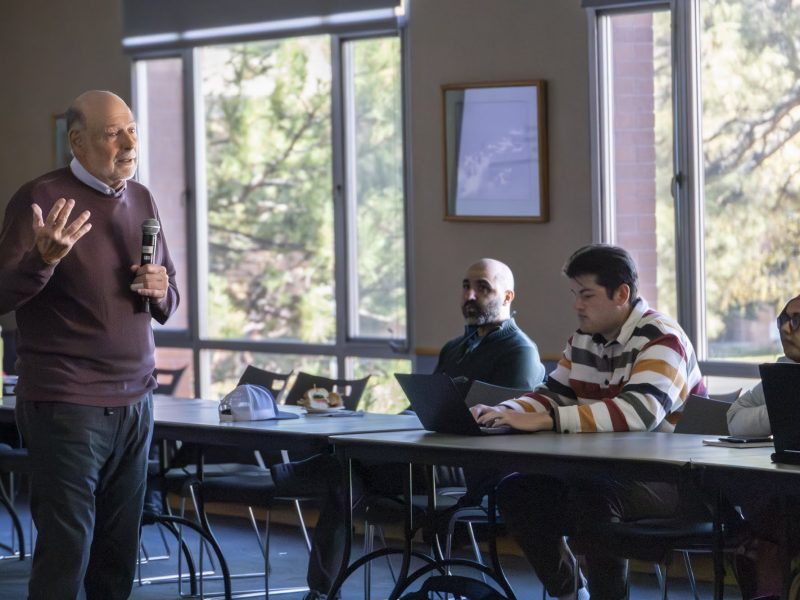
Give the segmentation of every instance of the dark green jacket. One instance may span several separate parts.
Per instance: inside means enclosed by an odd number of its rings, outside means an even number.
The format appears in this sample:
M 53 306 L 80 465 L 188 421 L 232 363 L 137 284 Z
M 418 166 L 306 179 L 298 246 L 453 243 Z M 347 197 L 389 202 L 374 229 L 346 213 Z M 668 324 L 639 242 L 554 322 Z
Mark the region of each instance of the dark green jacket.
M 545 369 L 540 360 L 536 344 L 518 327 L 513 319 L 508 319 L 498 328 L 481 338 L 477 335 L 477 326 L 466 326 L 464 334 L 446 343 L 440 352 L 434 373 L 444 373 L 453 378 L 463 377 L 472 380 L 478 380 L 495 385 L 531 390 L 544 380 Z

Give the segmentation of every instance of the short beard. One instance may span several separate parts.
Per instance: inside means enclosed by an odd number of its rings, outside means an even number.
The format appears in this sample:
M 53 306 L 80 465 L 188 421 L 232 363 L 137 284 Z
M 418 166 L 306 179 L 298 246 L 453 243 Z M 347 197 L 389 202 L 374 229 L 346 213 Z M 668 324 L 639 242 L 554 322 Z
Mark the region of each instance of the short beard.
M 491 303 L 481 309 L 474 300 L 466 301 L 462 306 L 462 313 L 465 319 L 466 324 L 472 326 L 480 326 L 500 322 L 501 305 L 499 301 Z

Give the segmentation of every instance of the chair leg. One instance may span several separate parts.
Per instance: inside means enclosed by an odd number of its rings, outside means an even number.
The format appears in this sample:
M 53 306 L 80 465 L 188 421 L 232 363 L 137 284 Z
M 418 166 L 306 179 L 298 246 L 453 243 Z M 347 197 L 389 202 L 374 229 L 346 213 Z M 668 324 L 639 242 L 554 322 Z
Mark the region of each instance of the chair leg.
M 625 560 L 624 572 L 625 582 L 625 599 L 630 600 L 631 591 L 630 574 L 630 560 Z
M 311 542 L 310 537 L 308 533 L 307 528 L 302 512 L 299 500 L 295 499 L 294 502 L 295 509 L 297 514 L 301 530 L 303 534 L 309 554 L 311 551 Z
M 161 528 L 166 529 L 175 539 L 178 544 L 177 550 L 179 562 L 185 560 L 189 579 L 190 589 L 189 596 L 194 597 L 198 595 L 197 590 L 197 584 L 196 571 L 192 556 L 179 528 L 182 529 L 183 525 L 180 522 L 177 527 L 173 522 L 163 520 L 155 522 L 168 547 L 168 544 Z M 183 578 L 180 569 L 177 576 L 178 590 L 179 597 L 186 597 L 182 590 Z M 172 519 L 171 515 L 165 515 L 163 519 Z
M 267 511 L 265 522 L 264 539 L 263 554 L 264 552 L 264 570 L 265 600 L 269 600 L 269 594 L 270 590 L 269 585 L 269 573 L 270 569 L 269 562 L 269 552 L 270 530 L 270 511 Z
M 201 543 L 205 544 L 205 549 L 209 557 L 210 569 L 212 573 L 217 570 L 217 566 L 213 559 L 215 554 L 212 548 L 210 548 L 208 541 L 201 537 Z M 200 521 L 200 509 L 194 487 L 193 485 L 189 487 L 193 510 L 198 517 Z M 181 514 L 184 517 L 185 503 L 185 499 L 182 499 Z
M 12 521 L 13 529 L 17 536 L 19 548 L 19 560 L 25 560 L 25 545 L 23 529 L 20 521 L 13 504 L 13 495 L 9 496 L 4 486 L 0 483 L 0 502 L 6 509 Z M 14 552 L 14 540 L 12 536 L 12 546 L 9 548 L 13 555 Z
M 167 559 L 171 557 L 169 545 L 165 535 L 161 526 L 157 524 L 157 530 L 162 541 L 163 546 L 165 551 L 165 555 Z
M 691 562 L 691 558 L 689 552 L 684 550 L 681 553 L 683 557 L 684 561 L 685 568 L 689 582 L 691 590 L 695 600 L 701 600 L 698 592 L 696 579 L 693 570 Z
M 369 554 L 373 551 L 374 526 L 368 522 L 365 521 L 364 528 L 364 556 Z M 364 596 L 365 600 L 371 600 L 371 560 L 364 565 Z
M 471 521 L 467 521 L 466 524 L 471 544 L 476 561 L 476 562 L 483 566 L 484 564 L 481 553 L 474 531 L 473 523 Z M 481 575 L 484 583 L 488 583 L 487 577 L 485 573 L 481 570 Z
M 262 553 L 262 557 L 265 556 L 264 551 L 264 545 L 265 543 L 261 536 L 257 522 L 255 518 L 254 512 L 252 507 L 248 505 L 248 517 L 257 541 L 259 548 Z M 267 523 L 268 525 L 268 518 Z
M 397 580 L 397 576 L 394 571 L 390 555 L 387 554 L 386 556 L 387 564 L 393 581 L 396 585 Z M 378 526 L 377 530 L 381 543 L 384 548 L 388 546 L 387 545 L 383 529 L 382 527 Z
M 668 600 L 668 581 L 669 561 L 665 564 L 664 568 L 663 583 L 662 600 Z

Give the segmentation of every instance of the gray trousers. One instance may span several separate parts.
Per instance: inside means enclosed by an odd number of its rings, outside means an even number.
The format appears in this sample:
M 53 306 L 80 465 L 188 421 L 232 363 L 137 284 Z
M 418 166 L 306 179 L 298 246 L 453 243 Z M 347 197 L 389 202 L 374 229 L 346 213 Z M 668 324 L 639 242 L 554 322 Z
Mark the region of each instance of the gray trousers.
M 152 432 L 152 394 L 148 393 L 138 402 L 130 406 L 103 408 L 63 403 L 26 401 L 17 403 L 16 419 L 30 454 L 32 470 L 31 483 L 31 513 L 38 532 L 29 587 L 29 600 L 75 600 L 84 585 L 87 600 L 114 600 L 128 598 L 132 587 L 138 550 L 140 522 L 146 479 L 147 455 Z

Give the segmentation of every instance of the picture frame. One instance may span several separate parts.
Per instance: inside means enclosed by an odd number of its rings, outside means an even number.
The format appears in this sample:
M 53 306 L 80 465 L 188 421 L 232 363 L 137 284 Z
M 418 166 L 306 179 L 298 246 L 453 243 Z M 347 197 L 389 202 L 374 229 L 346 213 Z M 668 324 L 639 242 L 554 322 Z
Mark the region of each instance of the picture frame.
M 451 221 L 547 222 L 549 218 L 548 185 L 546 83 L 543 79 L 490 83 L 458 83 L 442 85 L 443 144 L 445 185 L 444 220 Z
M 69 142 L 66 114 L 54 114 L 51 119 L 52 123 L 53 139 L 53 164 L 54 168 L 59 168 L 68 166 L 72 159 L 72 155 Z

